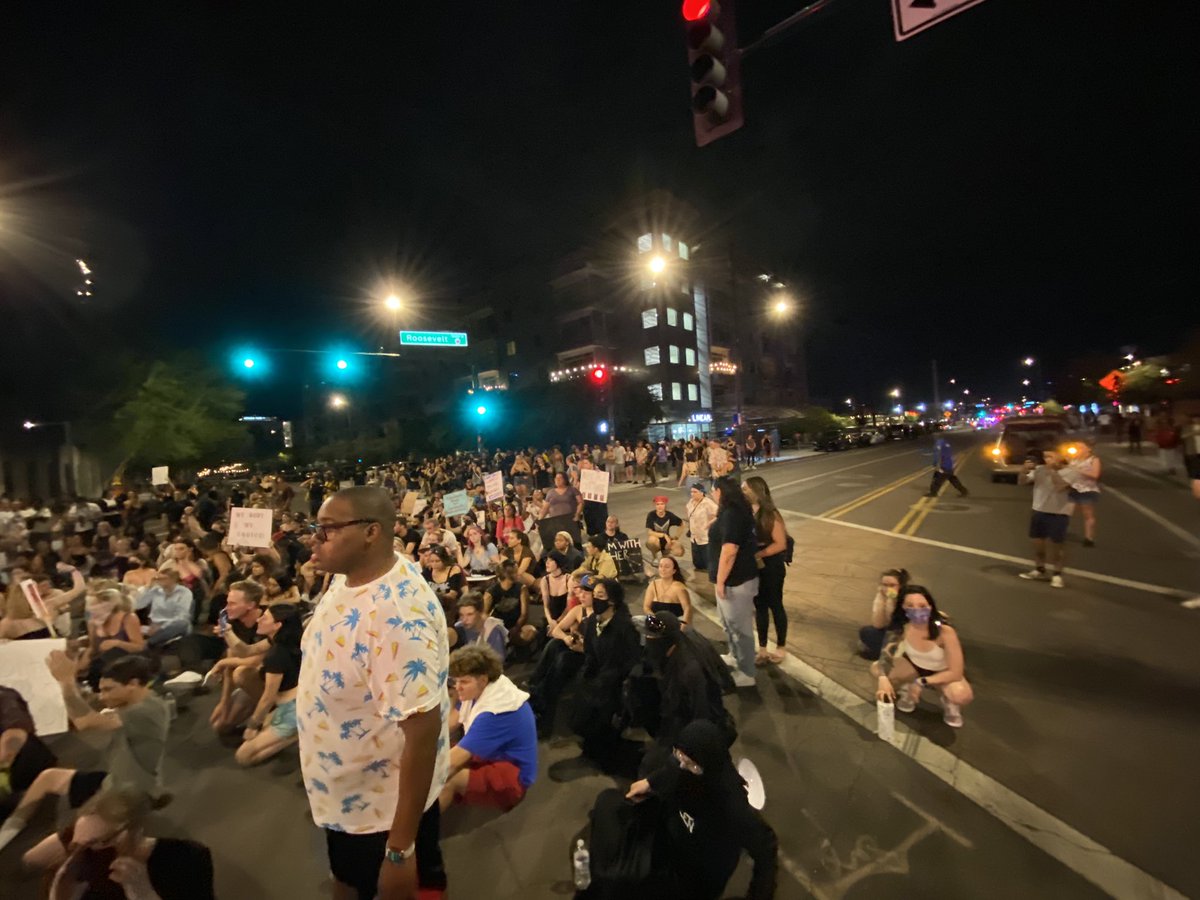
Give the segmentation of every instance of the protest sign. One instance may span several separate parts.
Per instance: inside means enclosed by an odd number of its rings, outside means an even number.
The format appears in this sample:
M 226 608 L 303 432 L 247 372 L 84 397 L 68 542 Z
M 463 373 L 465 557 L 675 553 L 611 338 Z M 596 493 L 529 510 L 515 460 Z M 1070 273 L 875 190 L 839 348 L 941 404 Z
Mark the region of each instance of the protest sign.
M 46 659 L 53 650 L 65 650 L 66 642 L 63 638 L 10 641 L 0 643 L 0 683 L 17 691 L 28 705 L 38 733 L 42 737 L 68 731 L 68 719 L 61 687 L 47 668 Z
M 236 547 L 266 548 L 272 545 L 271 537 L 273 532 L 272 511 L 268 509 L 233 507 L 230 512 L 228 543 Z
M 503 500 L 504 494 L 504 484 L 502 471 L 484 474 L 485 499 L 490 502 Z
M 580 491 L 585 500 L 606 503 L 608 498 L 609 488 L 609 478 L 606 472 L 593 469 L 582 469 L 580 473 Z
M 444 512 L 447 517 L 466 515 L 470 509 L 470 503 L 465 490 L 461 490 L 448 493 L 443 497 L 443 508 Z

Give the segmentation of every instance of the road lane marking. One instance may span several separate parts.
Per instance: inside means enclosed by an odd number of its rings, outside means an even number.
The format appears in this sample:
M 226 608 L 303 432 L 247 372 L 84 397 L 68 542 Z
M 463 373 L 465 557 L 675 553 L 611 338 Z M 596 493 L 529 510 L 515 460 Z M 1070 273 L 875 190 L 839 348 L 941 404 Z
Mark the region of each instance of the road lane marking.
M 1039 806 L 910 728 L 897 716 L 891 745 L 1042 851 L 1114 897 L 1143 897 L 1158 900 L 1186 900 L 1185 895 L 1124 859 Z M 813 666 L 790 653 L 776 667 L 868 732 L 875 732 L 876 706 Z M 796 862 L 783 856 L 782 867 L 805 887 L 813 881 Z M 895 535 L 887 531 L 835 520 L 824 521 L 923 543 L 941 544 L 927 539 Z M 717 626 L 724 627 L 706 595 L 693 607 Z M 822 517 L 800 513 L 804 518 L 817 519 Z M 947 830 L 954 839 L 966 838 Z
M 1200 549 L 1200 539 L 1143 504 L 1121 491 L 1110 486 L 1105 486 L 1104 492 L 1113 495 L 1150 519 L 1174 535 L 1195 548 Z
M 900 521 L 892 528 L 892 532 L 897 533 L 902 533 L 907 525 L 919 510 L 923 509 L 925 505 L 931 498 L 926 496 L 922 496 L 913 504 L 909 508 Z
M 874 458 L 856 464 L 801 478 L 775 485 L 771 489 L 773 493 L 788 487 L 815 480 L 880 462 L 919 452 L 918 450 L 911 450 L 896 454 L 887 454 L 879 455 Z
M 914 536 L 925 520 L 931 510 L 938 502 L 949 486 L 949 481 L 945 480 L 941 484 L 936 497 L 927 497 L 914 518 L 905 533 Z M 971 454 L 963 454 L 958 464 L 954 469 L 954 473 L 957 478 L 971 458 Z M 901 530 L 898 525 L 895 530 Z
M 1032 560 L 1000 553 L 912 535 L 899 534 L 892 531 L 809 513 L 785 509 L 780 509 L 783 513 L 804 519 L 825 522 L 829 524 L 865 531 L 892 538 L 1015 564 L 1025 567 L 1031 564 Z M 1195 596 L 1194 592 L 1093 572 L 1065 567 L 1064 574 L 1128 588 L 1171 598 L 1189 600 Z
M 860 507 L 900 487 L 925 473 L 926 469 L 922 468 L 913 473 L 903 476 L 889 484 L 872 490 L 849 501 L 820 514 L 832 518 L 839 517 Z

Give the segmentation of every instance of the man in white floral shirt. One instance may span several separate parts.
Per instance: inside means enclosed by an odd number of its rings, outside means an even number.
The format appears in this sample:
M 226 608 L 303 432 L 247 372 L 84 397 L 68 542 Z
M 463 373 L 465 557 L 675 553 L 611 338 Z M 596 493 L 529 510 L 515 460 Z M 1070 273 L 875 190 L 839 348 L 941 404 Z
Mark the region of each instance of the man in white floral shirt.
M 336 900 L 414 900 L 418 888 L 445 889 L 445 879 L 438 842 L 439 816 L 438 797 L 447 777 L 449 753 L 448 643 L 446 623 L 439 602 L 413 563 L 393 552 L 394 505 L 385 489 L 354 486 L 327 498 L 318 515 L 313 557 L 320 570 L 337 573 L 306 629 L 297 703 L 301 763 L 313 820 L 325 830 Z

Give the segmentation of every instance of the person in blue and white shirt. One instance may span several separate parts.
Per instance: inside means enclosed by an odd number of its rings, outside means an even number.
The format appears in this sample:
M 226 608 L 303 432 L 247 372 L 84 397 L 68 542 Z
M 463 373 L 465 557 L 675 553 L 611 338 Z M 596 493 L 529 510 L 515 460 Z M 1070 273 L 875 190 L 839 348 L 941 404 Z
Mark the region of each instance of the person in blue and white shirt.
M 438 840 L 440 813 L 437 801 L 446 780 L 449 762 L 448 627 L 439 601 L 414 563 L 394 553 L 392 537 L 396 512 L 389 494 L 381 488 L 358 486 L 339 491 L 324 501 L 317 518 L 313 557 L 320 570 L 337 574 L 316 609 L 304 635 L 297 705 L 301 766 L 314 822 L 325 830 L 336 900 L 410 900 L 420 888 L 444 891 L 446 882 Z

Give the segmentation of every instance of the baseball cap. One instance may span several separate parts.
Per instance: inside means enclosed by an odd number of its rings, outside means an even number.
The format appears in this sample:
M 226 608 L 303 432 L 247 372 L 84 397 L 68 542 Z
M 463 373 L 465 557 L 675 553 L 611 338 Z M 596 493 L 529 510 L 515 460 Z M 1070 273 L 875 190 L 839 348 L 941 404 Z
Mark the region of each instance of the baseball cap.
M 698 491 L 702 494 L 706 494 L 707 492 L 706 486 L 701 482 L 693 482 L 690 486 L 690 488 Z
M 595 576 L 590 573 L 584 573 L 579 580 L 579 585 L 581 588 L 590 592 L 594 590 L 594 586 L 598 580 Z
M 653 503 L 668 503 L 669 501 L 668 497 L 664 495 L 658 495 L 653 498 Z

